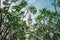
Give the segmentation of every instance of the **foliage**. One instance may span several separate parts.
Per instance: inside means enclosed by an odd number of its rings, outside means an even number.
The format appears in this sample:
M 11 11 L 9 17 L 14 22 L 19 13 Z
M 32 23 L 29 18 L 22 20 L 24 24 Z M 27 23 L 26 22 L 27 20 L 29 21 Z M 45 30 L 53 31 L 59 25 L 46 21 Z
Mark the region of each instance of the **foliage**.
M 1 34 L 1 40 L 17 40 L 18 38 L 19 40 L 25 40 L 26 39 L 26 36 L 25 35 L 26 35 L 26 31 L 28 31 L 29 28 L 31 28 L 30 27 L 26 25 L 26 21 L 23 20 L 24 11 L 21 11 L 22 8 L 26 7 L 27 3 L 25 0 L 21 0 L 21 3 L 19 3 L 18 5 L 14 5 L 14 6 L 12 6 L 12 9 L 11 12 L 9 10 L 13 2 L 16 3 L 18 0 L 6 0 L 3 3 L 4 4 L 4 7 L 2 8 L 2 15 L 3 15 L 3 18 L 2 18 L 2 25 L 0 30 L 1 32 L 0 33 Z M 32 25 L 34 31 L 33 32 L 29 31 L 29 37 L 28 38 L 29 38 L 29 40 L 33 39 L 33 40 L 40 40 L 43 39 L 43 40 L 58 40 L 58 38 L 60 38 L 60 33 L 59 32 L 60 32 L 60 25 L 59 25 L 60 24 L 60 19 L 59 18 L 60 18 L 60 14 L 59 13 L 53 12 L 53 11 L 47 10 L 47 8 L 39 9 L 39 15 L 36 17 L 36 21 L 37 23 L 33 25 Z M 36 14 L 37 11 L 36 8 L 33 6 L 30 7 L 30 9 L 33 12 L 33 14 Z M 57 4 L 56 5 L 57 5 L 57 7 L 60 7 L 60 0 L 57 0 Z M 35 28 L 36 30 L 34 30 Z M 10 1 L 10 4 L 9 1 Z M 14 11 L 14 10 L 16 10 Z M 56 7 L 55 7 L 56 8 Z M 56 9 L 55 9 L 56 10 Z M 21 12 L 20 11 L 21 11 Z M 3 35 L 2 35 L 3 34 Z
M 42 37 L 42 35 L 44 40 L 58 40 L 58 39 L 60 36 L 58 37 L 58 35 L 57 35 L 60 31 L 56 30 L 59 29 L 60 27 L 58 27 L 58 24 L 59 22 L 58 22 L 58 19 L 60 17 L 59 15 L 60 15 L 60 14 L 57 14 L 58 13 L 52 12 L 50 10 L 47 10 L 46 8 L 44 8 L 42 10 L 39 10 L 40 12 L 39 12 L 40 14 L 37 16 L 36 20 L 37 19 L 37 26 L 36 27 L 38 27 L 38 28 L 36 28 L 38 30 L 36 31 L 37 36 Z M 50 35 L 50 34 L 52 32 L 52 34 Z M 41 21 L 43 21 L 43 23 Z M 58 31 L 58 33 L 56 33 Z M 52 37 L 51 35 L 53 35 Z M 60 35 L 60 34 L 59 34 Z M 58 37 L 58 38 L 57 38 Z M 56 39 L 55 38 L 56 38 Z
M 57 4 L 60 8 L 60 0 L 58 0 Z
M 30 9 L 34 15 L 35 14 L 36 14 L 37 11 L 35 7 L 33 6 L 31 6 Z
M 57 36 L 60 35 L 60 33 L 59 33 L 60 31 L 59 31 L 60 27 L 59 24 L 60 22 L 58 21 L 60 16 L 59 16 L 60 14 L 46 9 L 46 8 L 43 8 L 42 10 L 39 10 L 40 12 L 39 12 L 39 15 L 37 16 L 36 21 L 38 22 L 33 26 L 37 29 L 35 32 L 36 35 L 41 38 L 43 36 L 43 40 L 58 40 L 58 38 L 60 38 L 60 36 Z M 57 5 L 58 5 L 58 7 L 60 7 L 59 5 L 60 3 L 59 2 L 60 0 L 58 0 Z M 43 21 L 43 23 L 41 21 Z M 56 8 L 56 7 L 55 7 Z M 55 10 L 56 10 L 56 9 Z M 51 34 L 50 34 L 51 33 Z
M 22 1 L 19 5 L 13 7 L 13 9 L 17 9 L 15 10 L 19 12 L 23 7 L 25 7 L 27 5 L 26 1 Z
M 10 7 L 13 2 L 16 3 L 18 0 L 6 0 L 3 3 L 4 4 L 4 7 L 2 8 L 2 13 L 6 15 L 3 16 L 3 21 L 2 24 L 4 27 L 0 27 L 3 28 L 3 29 L 0 30 L 3 30 L 2 32 L 5 34 L 1 36 L 1 40 L 16 40 L 19 39 L 19 40 L 25 40 L 25 33 L 24 30 L 26 30 L 27 26 L 25 21 L 23 21 L 23 19 L 21 19 L 22 18 L 21 16 L 20 17 L 18 17 L 19 15 L 12 15 L 15 14 L 17 12 L 19 13 L 19 12 L 23 7 L 25 7 L 27 4 L 26 1 L 23 0 L 23 1 L 22 0 L 21 3 L 12 7 L 12 9 L 14 9 L 15 11 L 11 10 L 11 12 L 9 11 Z M 20 15 L 23 15 L 24 14 L 24 12 L 21 12 Z M 4 21 L 5 19 L 8 19 L 6 21 L 8 20 L 8 22 L 6 22 Z M 11 1 L 11 3 L 8 2 Z M 6 30 L 5 32 L 4 30 Z M 8 39 L 7 36 L 8 36 Z M 4 19 L 4 18 L 6 18 Z M 7 28 L 5 29 L 5 28 Z M 5 23 L 4 23 L 5 22 Z M 7 32 L 8 31 L 8 32 Z

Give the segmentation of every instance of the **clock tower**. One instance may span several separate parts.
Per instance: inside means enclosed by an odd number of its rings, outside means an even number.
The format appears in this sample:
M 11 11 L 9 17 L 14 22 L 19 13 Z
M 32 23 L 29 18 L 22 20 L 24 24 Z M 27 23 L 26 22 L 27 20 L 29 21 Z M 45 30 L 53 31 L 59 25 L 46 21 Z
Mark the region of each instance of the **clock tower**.
M 32 11 L 30 9 L 28 17 L 28 25 L 31 26 L 32 24 L 32 20 L 31 15 Z

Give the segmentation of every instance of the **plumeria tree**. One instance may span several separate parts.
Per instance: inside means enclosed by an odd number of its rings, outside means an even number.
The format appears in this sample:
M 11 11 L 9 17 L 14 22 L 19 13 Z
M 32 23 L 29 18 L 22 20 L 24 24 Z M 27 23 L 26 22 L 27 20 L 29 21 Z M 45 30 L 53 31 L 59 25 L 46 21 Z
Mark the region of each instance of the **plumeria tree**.
M 55 9 L 55 12 L 51 11 L 46 8 L 41 9 L 43 10 L 38 10 L 40 11 L 38 17 L 37 15 L 36 22 L 37 22 L 34 26 L 35 29 L 36 27 L 36 31 L 34 32 L 35 36 L 39 37 L 38 38 L 38 40 L 42 40 L 40 39 L 45 40 L 59 40 L 60 36 L 59 30 L 60 28 L 59 24 L 60 24 L 59 20 L 60 14 L 58 12 L 56 7 L 58 7 L 59 7 L 59 0 L 54 0 L 53 4 Z M 58 1 L 57 3 L 56 5 L 56 1 Z M 57 6 L 57 5 L 58 5 L 58 6 Z
M 25 34 L 24 30 L 28 29 L 27 28 L 26 21 L 23 20 L 23 16 L 24 12 L 19 13 L 19 11 L 27 5 L 27 2 L 24 0 L 20 0 L 22 1 L 18 4 L 16 5 L 12 4 L 15 3 L 15 4 L 19 1 L 17 0 L 7 0 L 3 1 L 4 8 L 3 6 L 2 10 L 2 19 L 1 30 L 0 28 L 1 32 L 0 31 L 1 35 L 1 38 L 0 39 L 3 40 L 17 40 L 17 39 L 21 40 L 25 40 Z M 10 9 L 11 7 L 11 12 L 9 11 Z M 13 5 L 12 7 L 10 6 Z
M 54 0 L 53 5 L 55 9 L 55 11 L 54 12 L 47 9 L 48 8 L 39 9 L 39 15 L 35 18 L 36 22 L 36 24 L 32 25 L 33 29 L 33 32 L 30 31 L 29 30 L 29 28 L 31 27 L 27 26 L 26 21 L 23 20 L 23 19 L 26 15 L 24 17 L 24 13 L 26 12 L 22 11 L 21 10 L 21 9 L 27 6 L 27 2 L 24 0 L 20 0 L 20 1 L 20 3 L 18 3 L 19 0 L 7 0 L 3 1 L 3 3 L 4 6 L 5 7 L 1 8 L 0 12 L 1 11 L 0 13 L 2 13 L 0 16 L 1 16 L 0 19 L 1 20 L 0 23 L 1 24 L 0 27 L 1 25 L 0 30 L 0 40 L 19 40 L 17 39 L 21 40 L 25 40 L 26 38 L 26 31 L 29 31 L 29 32 L 29 36 L 28 39 L 31 40 L 58 40 L 60 37 L 60 32 L 59 34 L 60 30 L 60 24 L 59 26 L 60 22 L 60 16 L 59 12 L 58 12 L 56 7 L 59 7 L 60 9 L 60 0 L 57 0 L 57 2 L 56 4 L 56 0 Z M 32 10 L 30 11 L 34 13 L 32 14 L 36 14 L 37 10 L 34 6 L 32 6 L 28 9 Z M 16 5 L 12 4 L 15 3 Z M 17 3 L 18 4 L 16 4 L 16 3 Z
M 21 10 L 21 9 L 27 6 L 27 2 L 25 0 L 21 0 L 19 1 L 21 2 L 17 4 L 16 3 L 20 0 L 18 0 L 7 0 L 3 1 L 3 3 L 4 7 L 0 10 L 2 10 L 2 20 L 1 27 L 0 32 L 1 30 L 0 35 L 1 33 L 1 38 L 0 39 L 3 40 L 17 40 L 17 39 L 21 40 L 25 40 L 26 38 L 26 32 L 29 27 L 26 25 L 26 21 L 23 20 L 24 16 L 25 18 L 24 13 L 26 12 L 22 11 Z M 35 7 L 31 6 L 30 9 L 31 9 L 34 14 L 35 12 L 33 11 L 37 11 Z M 16 5 L 12 4 L 15 3 Z

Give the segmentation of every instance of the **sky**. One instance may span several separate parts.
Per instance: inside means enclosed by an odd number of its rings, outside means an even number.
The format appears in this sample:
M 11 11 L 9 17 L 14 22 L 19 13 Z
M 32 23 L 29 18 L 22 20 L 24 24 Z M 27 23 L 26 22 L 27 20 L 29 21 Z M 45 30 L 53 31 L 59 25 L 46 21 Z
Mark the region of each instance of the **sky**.
M 53 7 L 52 4 L 54 0 L 32 0 L 34 1 L 29 0 L 28 3 L 29 4 L 33 5 L 34 6 L 38 9 L 41 9 L 45 7 L 45 8 L 55 10 L 53 9 L 54 5 Z
M 53 0 L 27 0 L 27 1 L 29 5 L 33 5 L 34 6 L 38 9 L 46 8 L 52 11 L 54 11 L 54 6 L 51 4 L 55 1 Z M 57 8 L 58 12 L 60 9 L 60 8 Z

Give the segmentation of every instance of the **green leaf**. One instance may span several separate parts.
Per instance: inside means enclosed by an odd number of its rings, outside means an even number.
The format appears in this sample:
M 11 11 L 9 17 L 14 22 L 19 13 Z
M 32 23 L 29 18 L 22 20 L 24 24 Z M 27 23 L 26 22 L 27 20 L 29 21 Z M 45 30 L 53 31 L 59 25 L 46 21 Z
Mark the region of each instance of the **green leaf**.
M 43 9 L 39 11 L 43 14 L 47 13 L 46 12 L 46 8 L 43 8 Z
M 19 0 L 10 0 L 13 2 L 17 2 Z
M 36 40 L 40 40 L 37 36 L 35 39 Z
M 60 0 L 57 1 L 57 6 L 59 6 L 60 8 Z
M 43 16 L 42 15 L 38 15 L 37 18 L 37 20 L 42 20 L 43 18 Z
M 4 5 L 8 5 L 10 4 L 6 1 L 4 1 L 3 3 Z
M 26 6 L 27 4 L 27 2 L 26 1 L 22 1 L 20 5 L 22 8 Z
M 26 6 L 28 4 L 24 1 L 22 1 L 19 5 L 15 6 L 13 6 L 13 9 L 17 9 L 15 10 L 19 12 L 22 8 Z
M 8 12 L 7 17 L 9 20 L 13 19 L 13 18 L 12 14 L 9 13 Z
M 31 6 L 30 9 L 34 15 L 35 13 L 36 15 L 37 9 L 35 7 Z
M 13 6 L 13 9 L 17 9 L 15 10 L 19 12 L 21 9 L 19 6 Z
M 6 8 L 4 8 L 2 9 L 2 13 L 3 13 L 7 14 L 8 12 L 9 11 L 4 9 Z
M 22 15 L 26 12 L 23 11 L 21 11 L 19 15 Z

